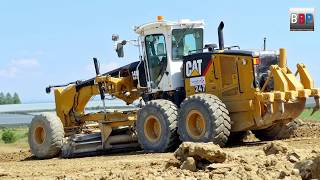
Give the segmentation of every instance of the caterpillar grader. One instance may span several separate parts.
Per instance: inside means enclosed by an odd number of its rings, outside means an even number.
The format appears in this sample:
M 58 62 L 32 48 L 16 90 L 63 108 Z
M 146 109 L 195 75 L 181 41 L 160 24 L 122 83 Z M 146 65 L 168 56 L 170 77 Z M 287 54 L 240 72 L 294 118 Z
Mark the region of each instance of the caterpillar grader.
M 141 148 L 146 152 L 165 152 L 174 150 L 182 141 L 203 142 L 211 142 L 223 146 L 231 139 L 232 135 L 251 130 L 262 140 L 269 140 L 287 138 L 292 130 L 290 124 L 304 109 L 307 98 L 311 97 L 315 99 L 314 111 L 319 110 L 319 101 L 320 89 L 314 87 L 314 82 L 304 64 L 297 64 L 296 73 L 290 70 L 286 62 L 286 50 L 282 48 L 273 51 L 264 49 L 260 50 L 241 50 L 239 46 L 225 47 L 223 35 L 224 22 L 218 26 L 218 45 L 214 44 L 204 45 L 204 21 L 180 20 L 176 22 L 166 21 L 160 15 L 155 22 L 144 24 L 133 29 L 138 35 L 137 40 L 120 40 L 118 35 L 113 35 L 112 39 L 115 43 L 115 49 L 119 58 L 124 56 L 124 45 L 133 44 L 137 46 L 140 54 L 139 60 L 106 73 L 100 73 L 98 60 L 94 57 L 95 77 L 84 81 L 77 81 L 62 85 L 46 87 L 47 94 L 54 90 L 56 113 L 44 113 L 33 117 L 29 131 L 29 143 L 31 151 L 36 157 L 42 159 L 55 157 L 61 153 L 62 157 L 72 157 L 82 154 L 97 152 L 108 152 Z M 130 105 L 135 102 L 140 102 L 136 108 L 124 110 L 107 110 L 105 106 L 106 94 L 119 99 Z M 100 96 L 103 103 L 104 109 L 98 112 L 86 112 L 86 105 L 93 96 Z

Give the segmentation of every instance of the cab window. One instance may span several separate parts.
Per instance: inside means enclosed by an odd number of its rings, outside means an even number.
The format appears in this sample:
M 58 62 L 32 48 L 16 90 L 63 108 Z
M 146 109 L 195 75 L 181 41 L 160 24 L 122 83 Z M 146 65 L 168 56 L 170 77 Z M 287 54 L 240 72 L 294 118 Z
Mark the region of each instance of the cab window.
M 182 29 L 176 29 L 172 30 L 172 59 L 175 60 L 181 60 L 183 57 L 192 53 L 202 52 L 203 44 L 203 29 L 199 28 L 186 28 Z

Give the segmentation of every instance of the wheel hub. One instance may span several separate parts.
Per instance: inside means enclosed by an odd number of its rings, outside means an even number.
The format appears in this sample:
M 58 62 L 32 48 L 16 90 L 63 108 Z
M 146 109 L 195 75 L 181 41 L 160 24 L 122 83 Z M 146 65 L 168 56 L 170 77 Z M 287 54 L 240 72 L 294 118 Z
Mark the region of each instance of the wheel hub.
M 146 120 L 144 123 L 144 133 L 147 139 L 152 142 L 155 142 L 159 140 L 161 136 L 161 126 L 160 122 L 158 118 L 152 115 L 150 115 Z
M 192 110 L 188 113 L 186 121 L 186 127 L 188 134 L 194 138 L 198 139 L 202 137 L 204 135 L 205 131 L 206 123 L 204 118 L 201 112 L 197 110 Z
M 39 144 L 43 144 L 43 141 L 44 143 L 46 137 L 46 133 L 44 128 L 40 126 L 39 126 L 35 129 L 34 134 L 34 138 L 36 143 Z

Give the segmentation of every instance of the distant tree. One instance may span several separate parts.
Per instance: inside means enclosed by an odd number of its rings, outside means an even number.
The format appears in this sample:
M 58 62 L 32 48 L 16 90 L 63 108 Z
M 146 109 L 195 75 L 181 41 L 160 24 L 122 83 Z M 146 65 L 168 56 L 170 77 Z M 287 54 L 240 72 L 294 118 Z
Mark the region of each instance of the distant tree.
M 7 104 L 21 104 L 21 101 L 18 94 L 16 93 L 14 93 L 13 97 L 10 93 L 6 93 L 6 94 L 5 96 L 3 92 L 0 92 L 0 105 Z
M 5 99 L 5 104 L 12 104 L 13 103 L 11 94 L 9 93 L 7 93 Z
M 5 104 L 5 97 L 3 92 L 0 92 L 0 105 L 3 104 Z
M 15 92 L 13 96 L 13 100 L 12 98 L 13 104 L 21 104 L 21 101 L 17 93 Z

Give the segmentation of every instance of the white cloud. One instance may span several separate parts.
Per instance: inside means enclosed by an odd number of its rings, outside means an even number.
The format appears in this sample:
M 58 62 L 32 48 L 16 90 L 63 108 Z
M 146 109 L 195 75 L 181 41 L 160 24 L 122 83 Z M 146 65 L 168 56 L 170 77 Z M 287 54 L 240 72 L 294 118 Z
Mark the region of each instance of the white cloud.
M 18 71 L 16 67 L 7 67 L 9 68 L 1 69 L 0 70 L 0 77 L 8 77 L 12 78 L 10 77 L 15 77 L 15 76 L 17 72 Z
M 33 67 L 31 68 L 38 67 L 39 65 L 39 64 L 37 60 L 33 58 L 29 58 L 31 59 L 16 59 L 12 61 L 11 60 L 11 65 L 13 66 L 28 67 Z
M 12 78 L 16 77 L 19 73 L 24 72 L 33 71 L 39 68 L 40 65 L 36 58 L 22 58 L 20 59 L 15 59 L 10 62 L 7 66 L 6 68 L 0 69 L 0 77 L 5 78 Z

